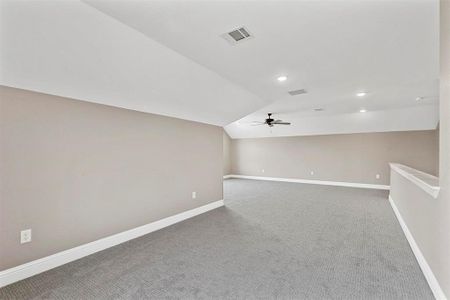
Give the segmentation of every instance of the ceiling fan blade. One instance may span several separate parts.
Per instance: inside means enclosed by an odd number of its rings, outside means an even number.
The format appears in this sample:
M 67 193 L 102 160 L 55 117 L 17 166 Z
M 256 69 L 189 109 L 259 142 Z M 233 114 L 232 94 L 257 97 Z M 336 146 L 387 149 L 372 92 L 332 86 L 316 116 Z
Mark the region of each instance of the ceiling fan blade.
M 289 122 L 277 122 L 272 124 L 276 125 L 291 125 L 291 123 Z
M 288 123 L 289 122 L 285 122 L 281 120 L 277 120 L 271 123 L 278 124 Z
M 249 125 L 260 124 L 264 124 L 264 122 L 256 121 L 239 121 L 237 122 L 241 125 Z
M 260 123 L 255 123 L 249 125 L 251 126 L 258 126 L 267 124 L 262 122 Z

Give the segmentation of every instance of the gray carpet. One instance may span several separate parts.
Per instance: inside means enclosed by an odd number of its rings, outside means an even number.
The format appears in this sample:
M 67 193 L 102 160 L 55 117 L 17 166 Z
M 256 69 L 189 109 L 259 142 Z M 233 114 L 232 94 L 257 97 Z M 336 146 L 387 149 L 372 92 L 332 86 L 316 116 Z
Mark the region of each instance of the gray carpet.
M 170 227 L 98 253 L 14 284 L 0 290 L 0 298 L 28 299 L 32 298 L 73 299 L 143 299 L 251 299 L 255 298 L 304 299 L 434 299 L 388 202 L 386 191 L 275 182 L 229 179 L 224 184 L 226 206 Z

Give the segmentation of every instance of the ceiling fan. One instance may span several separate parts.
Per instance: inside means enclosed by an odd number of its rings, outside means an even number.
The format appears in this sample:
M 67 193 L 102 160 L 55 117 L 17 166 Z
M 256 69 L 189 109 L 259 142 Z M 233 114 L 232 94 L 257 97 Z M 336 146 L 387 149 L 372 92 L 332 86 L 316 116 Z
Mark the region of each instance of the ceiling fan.
M 272 113 L 268 113 L 268 118 L 263 122 L 254 121 L 252 124 L 252 126 L 265 125 L 269 125 L 267 126 L 272 127 L 275 125 L 291 125 L 291 123 L 289 122 L 284 122 L 281 120 L 276 120 L 271 117 L 272 115 Z

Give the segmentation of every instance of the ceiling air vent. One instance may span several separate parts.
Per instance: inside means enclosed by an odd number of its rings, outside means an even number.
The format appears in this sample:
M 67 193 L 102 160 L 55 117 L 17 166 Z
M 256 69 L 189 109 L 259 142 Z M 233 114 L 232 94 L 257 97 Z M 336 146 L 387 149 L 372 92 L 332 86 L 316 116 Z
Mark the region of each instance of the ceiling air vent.
M 233 44 L 233 45 L 252 38 L 253 37 L 247 29 L 243 27 L 241 27 L 232 31 L 221 35 L 224 38 L 231 44 Z
M 287 92 L 292 96 L 303 94 L 306 94 L 306 90 L 304 89 L 300 89 L 298 90 L 294 90 Z

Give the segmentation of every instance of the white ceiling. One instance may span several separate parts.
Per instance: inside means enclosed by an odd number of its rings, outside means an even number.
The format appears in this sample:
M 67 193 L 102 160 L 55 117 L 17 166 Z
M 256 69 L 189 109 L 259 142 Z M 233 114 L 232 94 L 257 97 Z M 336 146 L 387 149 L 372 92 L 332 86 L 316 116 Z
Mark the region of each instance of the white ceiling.
M 379 111 L 369 111 L 365 113 L 336 114 L 332 114 L 321 116 L 307 116 L 299 117 L 287 114 L 271 116 L 276 119 L 280 118 L 287 121 L 293 121 L 291 126 L 275 126 L 271 128 L 265 125 L 257 126 L 252 126 L 249 121 L 254 119 L 253 115 L 228 125 L 226 128 L 227 133 L 234 138 L 245 138 L 268 137 L 280 136 L 315 135 L 334 134 L 357 133 L 398 131 L 436 129 L 439 112 L 435 105 L 424 105 L 420 106 L 398 109 L 394 109 Z M 267 116 L 261 116 L 261 120 Z
M 1 10 L 0 85 L 20 88 L 141 111 L 165 115 L 223 126 L 261 107 L 265 102 L 241 87 L 224 78 L 220 75 L 194 62 L 80 1 L 68 0 L 45 0 L 29 1 L 1 0 Z
M 222 0 L 200 1 L 86 0 L 82 3 L 75 1 L 40 1 L 6 2 L 7 13 L 2 14 L 2 43 L 1 84 L 34 90 L 96 102 L 226 126 L 227 132 L 234 138 L 249 137 L 430 129 L 435 128 L 438 121 L 438 0 L 416 0 L 394 1 L 383 0 L 289 1 L 228 1 Z M 262 120 L 269 111 L 275 113 L 277 118 L 292 122 L 292 126 L 272 129 L 248 125 L 249 121 Z M 219 35 L 245 25 L 255 38 L 233 46 Z M 289 96 L 287 91 L 302 88 L 308 91 L 307 95 Z M 276 82 L 276 76 L 287 74 L 288 80 L 282 83 Z M 363 90 L 370 93 L 360 100 L 354 93 Z M 324 108 L 324 112 L 311 112 L 317 107 Z M 366 108 L 368 112 L 360 115 L 359 108 Z M 426 97 L 421 101 L 414 101 L 417 96 Z
M 437 126 L 438 68 L 438 1 L 430 0 L 386 1 L 381 0 L 307 1 L 158 1 L 85 0 L 89 4 L 122 22 L 231 80 L 268 102 L 274 103 L 243 119 L 238 127 L 236 122 L 226 127 L 227 132 L 234 138 L 242 137 L 363 132 L 394 130 L 431 129 Z M 287 128 L 273 129 L 249 126 L 247 120 L 262 120 L 266 112 L 283 113 L 279 116 L 295 124 Z M 254 35 L 254 39 L 232 46 L 219 36 L 243 25 Z M 305 88 L 309 94 L 292 97 L 286 91 Z M 366 114 L 366 119 L 354 115 L 361 107 L 377 113 Z M 396 116 L 404 121 L 398 126 L 384 121 Z M 369 91 L 369 96 L 359 100 L 354 94 L 362 90 Z M 282 74 L 288 75 L 288 80 L 280 85 L 275 78 Z M 312 108 L 323 107 L 325 112 L 311 114 Z M 419 96 L 426 97 L 420 104 L 414 100 Z M 315 125 L 306 127 L 304 122 Z

